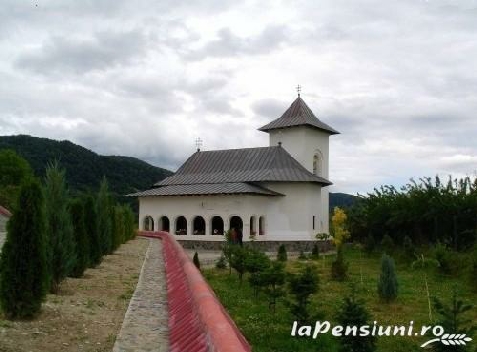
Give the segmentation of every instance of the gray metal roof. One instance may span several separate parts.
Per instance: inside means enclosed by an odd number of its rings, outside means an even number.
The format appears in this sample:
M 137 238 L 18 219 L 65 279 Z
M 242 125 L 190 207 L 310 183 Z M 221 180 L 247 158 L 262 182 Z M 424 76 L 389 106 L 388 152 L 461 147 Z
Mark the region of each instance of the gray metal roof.
M 298 97 L 285 112 L 282 116 L 259 128 L 260 131 L 266 132 L 271 130 L 304 125 L 324 131 L 330 134 L 339 134 L 339 132 L 321 121 L 314 115 L 312 111 L 302 99 Z
M 281 194 L 260 186 L 246 183 L 214 183 L 210 184 L 198 184 L 174 185 L 164 186 L 128 195 L 129 196 L 137 196 L 141 197 L 152 196 L 175 196 L 198 195 L 234 194 L 251 194 L 271 196 L 280 196 Z
M 332 184 L 327 179 L 314 175 L 306 169 L 281 146 L 224 150 L 212 151 L 199 151 L 193 154 L 178 170 L 175 174 L 157 183 L 156 186 L 197 184 L 239 183 L 244 182 L 311 182 L 326 185 Z

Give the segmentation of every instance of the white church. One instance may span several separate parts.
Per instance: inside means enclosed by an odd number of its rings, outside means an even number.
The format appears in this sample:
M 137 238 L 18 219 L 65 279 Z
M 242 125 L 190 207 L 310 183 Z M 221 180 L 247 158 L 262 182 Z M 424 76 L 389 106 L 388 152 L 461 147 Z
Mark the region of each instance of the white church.
M 258 129 L 269 134 L 269 147 L 264 147 L 207 151 L 198 150 L 185 161 L 175 174 L 155 184 L 153 189 L 129 195 L 139 197 L 139 224 L 141 230 L 158 231 L 167 231 L 187 248 L 217 248 L 223 240 L 224 232 L 233 228 L 242 230 L 244 243 L 252 240 L 274 250 L 279 243 L 287 243 L 290 249 L 307 250 L 318 233 L 329 233 L 329 190 L 329 136 L 340 133 L 318 119 L 299 95 L 282 116 Z

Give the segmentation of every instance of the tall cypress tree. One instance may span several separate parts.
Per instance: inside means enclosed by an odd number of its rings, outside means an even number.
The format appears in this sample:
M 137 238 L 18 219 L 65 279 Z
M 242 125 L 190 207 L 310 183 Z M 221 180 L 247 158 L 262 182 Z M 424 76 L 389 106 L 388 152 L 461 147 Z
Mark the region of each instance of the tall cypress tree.
M 65 180 L 65 171 L 59 168 L 57 161 L 47 166 L 46 172 L 45 183 L 46 224 L 47 244 L 47 254 L 50 276 L 51 292 L 57 293 L 61 283 L 71 272 L 76 260 L 75 244 L 73 230 L 73 226 L 68 207 L 68 193 Z
M 76 277 L 81 277 L 88 266 L 89 262 L 89 249 L 90 251 L 89 239 L 86 232 L 85 221 L 84 202 L 80 199 L 76 199 L 71 202 L 70 207 L 70 211 L 73 224 L 76 254 L 76 262 L 71 272 L 71 276 Z
M 44 298 L 47 289 L 48 273 L 45 248 L 45 225 L 44 200 L 40 183 L 30 179 L 22 183 L 17 204 L 7 225 L 8 233 L 0 258 L 0 304 L 5 315 L 9 318 L 23 318 L 33 316 L 40 311 L 42 299 Z
M 84 207 L 85 225 L 86 233 L 88 238 L 89 246 L 89 263 L 91 267 L 95 267 L 101 263 L 102 257 L 101 243 L 100 239 L 98 221 L 95 199 L 92 195 L 87 195 L 84 201 Z
M 111 254 L 113 249 L 112 238 L 111 203 L 107 180 L 104 177 L 101 182 L 97 200 L 97 207 L 98 223 L 100 243 L 101 247 L 101 251 L 103 255 Z

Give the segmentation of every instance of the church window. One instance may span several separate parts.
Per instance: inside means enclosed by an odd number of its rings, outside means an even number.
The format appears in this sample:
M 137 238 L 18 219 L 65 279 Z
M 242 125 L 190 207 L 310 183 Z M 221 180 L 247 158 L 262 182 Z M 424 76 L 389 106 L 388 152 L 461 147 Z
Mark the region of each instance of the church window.
M 170 230 L 170 224 L 169 220 L 167 216 L 162 216 L 159 220 L 159 229 L 162 231 L 169 232 Z
M 314 154 L 313 159 L 312 169 L 314 175 L 321 176 L 322 174 L 322 160 L 321 153 L 318 151 Z
M 178 235 L 187 235 L 187 220 L 184 216 L 181 216 L 177 217 L 175 225 L 175 234 Z
M 315 230 L 315 217 L 313 214 L 312 221 L 312 229 Z
M 211 223 L 212 235 L 217 235 L 222 236 L 224 233 L 224 222 L 221 216 L 214 216 L 213 218 L 212 216 Z
M 143 227 L 145 231 L 154 231 L 154 221 L 152 217 L 151 216 L 147 216 L 144 218 Z
M 205 235 L 206 228 L 206 224 L 204 218 L 201 216 L 196 216 L 193 221 L 193 234 L 196 235 Z
M 265 218 L 264 216 L 260 216 L 259 219 L 259 235 L 265 235 Z

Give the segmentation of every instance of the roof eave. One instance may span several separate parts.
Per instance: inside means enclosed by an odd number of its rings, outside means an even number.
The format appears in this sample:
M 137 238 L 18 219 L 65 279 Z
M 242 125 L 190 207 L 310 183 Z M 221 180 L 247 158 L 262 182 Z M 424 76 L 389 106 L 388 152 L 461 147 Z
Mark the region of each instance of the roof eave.
M 331 135 L 333 135 L 342 134 L 338 131 L 333 129 L 328 129 L 322 128 L 309 124 L 298 124 L 300 125 L 295 125 L 276 127 L 269 127 L 271 128 L 266 127 L 267 125 L 258 128 L 258 130 L 264 132 L 268 132 L 272 130 L 286 129 L 290 128 L 303 126 L 315 129 L 322 131 Z

